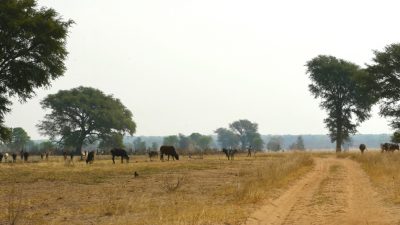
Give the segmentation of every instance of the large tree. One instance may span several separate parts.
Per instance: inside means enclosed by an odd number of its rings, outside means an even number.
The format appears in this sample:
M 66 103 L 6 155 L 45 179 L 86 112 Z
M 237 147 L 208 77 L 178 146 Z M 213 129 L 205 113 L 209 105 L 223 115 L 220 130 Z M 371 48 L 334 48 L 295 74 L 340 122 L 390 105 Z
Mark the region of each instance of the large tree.
M 0 3 L 0 134 L 0 138 L 7 138 L 10 133 L 3 125 L 5 113 L 9 112 L 11 103 L 10 98 L 14 96 L 18 97 L 20 101 L 25 101 L 33 96 L 36 88 L 49 86 L 52 80 L 63 75 L 65 70 L 64 61 L 68 53 L 65 47 L 68 29 L 73 22 L 70 20 L 64 21 L 55 10 L 48 8 L 38 8 L 36 4 L 36 0 L 1 0 Z
M 384 51 L 374 51 L 375 56 L 373 59 L 373 64 L 368 66 L 368 71 L 372 74 L 377 88 L 376 89 L 378 93 L 380 100 L 380 114 L 385 117 L 390 118 L 390 126 L 394 129 L 400 131 L 400 43 L 385 46 Z
M 43 109 L 51 111 L 45 115 L 45 119 L 37 125 L 42 134 L 47 135 L 53 140 L 57 140 L 66 146 L 72 146 L 76 148 L 76 152 L 80 153 L 83 145 L 87 143 L 93 143 L 103 137 L 109 137 L 112 133 L 128 134 L 132 135 L 135 131 L 136 125 L 132 119 L 132 112 L 124 106 L 119 99 L 114 98 L 112 95 L 106 95 L 100 90 L 88 87 L 80 87 L 69 90 L 62 90 L 57 93 L 47 96 L 41 103 Z
M 258 124 L 257 124 L 245 119 L 235 121 L 229 125 L 230 129 L 239 136 L 239 139 L 241 143 L 241 149 L 243 150 L 249 147 L 253 144 L 253 140 L 259 136 L 258 133 Z
M 224 148 L 235 148 L 239 145 L 240 139 L 239 141 L 239 136 L 232 131 L 228 129 L 224 128 L 218 128 L 215 132 L 217 135 L 217 141 L 223 149 Z
M 179 139 L 177 135 L 169 135 L 171 136 L 167 136 L 163 138 L 163 145 L 165 145 L 177 147 L 179 142 Z
M 30 138 L 27 133 L 24 129 L 20 127 L 16 127 L 16 128 L 11 129 L 11 139 L 9 145 L 10 148 L 14 150 L 23 150 L 30 140 Z
M 350 62 L 330 56 L 321 55 L 307 62 L 307 72 L 311 80 L 309 87 L 310 92 L 317 98 L 321 99 L 320 107 L 327 111 L 328 116 L 324 121 L 328 130 L 332 142 L 336 142 L 336 151 L 339 152 L 344 141 L 349 140 L 351 134 L 356 133 L 356 129 L 359 124 L 370 117 L 371 106 L 375 103 L 374 92 L 369 90 L 370 78 L 367 72 L 356 65 Z

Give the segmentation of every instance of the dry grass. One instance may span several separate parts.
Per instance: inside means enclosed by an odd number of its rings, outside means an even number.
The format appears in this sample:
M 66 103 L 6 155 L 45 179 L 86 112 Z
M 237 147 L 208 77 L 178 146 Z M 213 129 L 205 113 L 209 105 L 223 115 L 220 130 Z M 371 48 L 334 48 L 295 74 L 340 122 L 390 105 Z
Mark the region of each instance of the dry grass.
M 8 199 L 11 199 L 15 213 L 20 212 L 16 224 L 156 224 L 239 224 L 244 221 L 252 209 L 264 199 L 278 195 L 280 190 L 311 169 L 313 162 L 309 154 L 260 154 L 255 158 L 239 156 L 233 161 L 228 161 L 222 156 L 207 156 L 202 160 L 189 160 L 183 157 L 180 161 L 161 162 L 157 161 L 149 162 L 147 158 L 134 156 L 129 164 L 112 164 L 109 156 L 97 157 L 93 165 L 87 165 L 83 162 L 66 162 L 61 158 L 52 158 L 48 161 L 39 161 L 36 157 L 32 163 L 0 164 L 0 190 L 10 190 L 0 192 L 0 208 L 5 209 L 9 206 Z M 9 224 L 10 213 L 6 210 L 0 210 L 0 224 Z M 140 176 L 132 176 L 136 170 Z
M 369 152 L 363 155 L 354 153 L 355 154 L 348 154 L 347 158 L 348 157 L 359 162 L 364 170 L 369 176 L 372 182 L 387 198 L 389 200 L 397 204 L 400 204 L 400 152 L 390 153 L 383 153 L 377 152 Z

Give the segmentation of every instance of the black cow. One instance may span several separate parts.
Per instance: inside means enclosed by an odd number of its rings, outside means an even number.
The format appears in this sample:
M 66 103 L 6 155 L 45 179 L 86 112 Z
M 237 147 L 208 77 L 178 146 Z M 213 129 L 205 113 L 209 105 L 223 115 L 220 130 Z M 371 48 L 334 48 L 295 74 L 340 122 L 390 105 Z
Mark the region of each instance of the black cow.
M 3 157 L 3 153 L 0 152 L 0 162 L 2 162 Z
M 229 160 L 233 160 L 234 158 L 235 153 L 237 153 L 237 150 L 235 149 L 226 149 L 224 148 L 223 147 L 222 152 L 224 152 L 228 159 Z
M 359 148 L 361 152 L 362 155 L 365 149 L 366 149 L 366 145 L 364 144 L 360 144 Z
M 150 160 L 154 157 L 158 156 L 160 154 L 156 151 L 150 151 L 149 150 L 148 155 L 150 159 Z
M 390 143 L 385 143 L 381 144 L 381 152 L 394 152 L 395 150 L 399 150 L 400 152 L 399 146 L 398 144 Z
M 114 160 L 116 156 L 120 156 L 121 158 L 121 163 L 123 163 L 123 159 L 125 158 L 127 163 L 129 162 L 129 157 L 126 150 L 125 150 L 121 148 L 114 148 L 111 150 L 110 151 L 112 155 L 112 160 L 115 165 L 115 160 Z
M 174 146 L 161 146 L 160 149 L 160 160 L 164 160 L 163 159 L 164 154 L 168 156 L 168 160 L 169 162 L 169 158 L 171 155 L 173 160 L 176 160 L 174 159 L 179 160 L 179 156 L 176 151 Z
M 23 158 L 25 162 L 28 161 L 29 153 L 28 152 L 24 152 L 23 154 Z
M 24 151 L 22 149 L 20 152 L 20 159 L 23 160 L 24 156 Z
M 12 153 L 12 158 L 14 163 L 15 163 L 17 158 L 17 154 L 16 153 Z
M 86 160 L 86 164 L 90 163 L 91 165 L 93 163 L 94 159 L 94 154 L 95 152 L 94 151 L 90 151 L 87 155 Z

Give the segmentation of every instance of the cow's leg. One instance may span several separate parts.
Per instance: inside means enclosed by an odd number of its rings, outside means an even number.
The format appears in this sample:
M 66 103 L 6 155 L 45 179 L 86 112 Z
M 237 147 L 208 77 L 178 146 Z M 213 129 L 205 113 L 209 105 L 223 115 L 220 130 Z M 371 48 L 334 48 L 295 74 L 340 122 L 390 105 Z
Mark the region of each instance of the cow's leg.
M 115 160 L 114 162 L 115 156 L 113 154 L 112 158 L 113 164 L 115 164 Z

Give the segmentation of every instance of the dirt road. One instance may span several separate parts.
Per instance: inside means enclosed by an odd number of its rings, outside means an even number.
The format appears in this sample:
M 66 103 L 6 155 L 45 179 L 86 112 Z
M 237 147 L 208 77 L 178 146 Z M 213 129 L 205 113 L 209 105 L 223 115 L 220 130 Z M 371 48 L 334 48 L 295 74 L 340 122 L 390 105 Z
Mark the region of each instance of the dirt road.
M 384 202 L 380 196 L 371 185 L 366 174 L 360 168 L 359 164 L 349 159 L 339 159 L 333 158 L 315 158 L 316 165 L 313 171 L 308 174 L 292 186 L 278 198 L 267 202 L 263 207 L 253 213 L 246 223 L 246 225 L 308 225 L 312 224 L 319 225 L 325 224 L 340 225 L 356 224 L 375 225 L 400 225 L 400 209 Z

